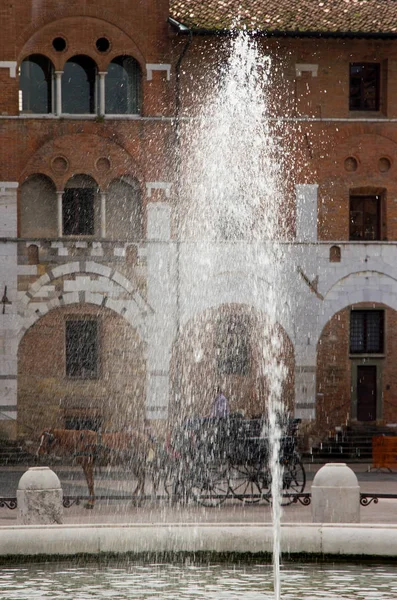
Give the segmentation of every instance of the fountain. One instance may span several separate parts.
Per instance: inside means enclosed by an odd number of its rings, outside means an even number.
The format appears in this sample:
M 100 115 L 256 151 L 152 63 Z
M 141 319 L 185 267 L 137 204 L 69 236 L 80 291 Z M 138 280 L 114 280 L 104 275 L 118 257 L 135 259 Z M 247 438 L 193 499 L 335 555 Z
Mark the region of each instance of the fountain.
M 259 357 L 254 378 L 260 406 L 266 405 L 267 425 L 261 434 L 269 439 L 270 454 L 273 531 L 274 590 L 276 600 L 280 599 L 280 532 L 282 469 L 280 462 L 281 438 L 285 433 L 282 427 L 288 409 L 283 397 L 287 368 L 283 354 L 283 338 L 277 323 L 277 316 L 288 306 L 287 283 L 283 269 L 286 258 L 286 247 L 282 243 L 287 237 L 287 225 L 290 215 L 285 215 L 283 153 L 270 118 L 271 104 L 269 93 L 271 73 L 271 59 L 261 54 L 254 39 L 243 31 L 232 37 L 228 62 L 221 70 L 218 83 L 205 102 L 198 102 L 198 109 L 194 119 L 183 130 L 181 147 L 187 158 L 182 164 L 181 187 L 184 198 L 180 223 L 181 239 L 194 241 L 199 244 L 199 260 L 206 260 L 208 280 L 212 278 L 215 272 L 226 271 L 238 260 L 244 273 L 252 270 L 252 277 L 246 285 L 251 307 L 260 307 L 264 316 L 259 344 Z M 258 283 L 264 275 L 266 279 L 264 298 L 262 285 Z M 236 340 L 234 352 L 238 357 L 240 340 Z M 191 302 L 195 302 L 196 295 L 193 290 L 188 296 Z M 226 289 L 226 294 L 233 296 L 233 289 Z M 194 392 L 191 388 L 186 397 L 192 397 Z M 195 269 L 191 270 L 190 277 L 195 278 Z

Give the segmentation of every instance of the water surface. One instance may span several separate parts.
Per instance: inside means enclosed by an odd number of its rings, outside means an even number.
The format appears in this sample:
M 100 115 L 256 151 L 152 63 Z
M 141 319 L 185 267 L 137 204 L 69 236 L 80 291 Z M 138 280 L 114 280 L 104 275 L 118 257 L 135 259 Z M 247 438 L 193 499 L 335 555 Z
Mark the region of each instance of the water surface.
M 202 599 L 211 600 L 274 600 L 272 566 L 268 564 L 233 565 L 221 564 L 200 565 L 190 564 L 147 564 L 125 563 L 119 564 L 115 562 L 107 565 L 90 564 L 82 566 L 74 566 L 70 563 L 33 564 L 17 566 L 5 566 L 0 569 L 0 600 L 60 599 L 65 600 L 188 600 Z M 284 565 L 281 570 L 282 600 L 397 600 L 397 565 L 366 564 L 360 565 L 330 564 Z

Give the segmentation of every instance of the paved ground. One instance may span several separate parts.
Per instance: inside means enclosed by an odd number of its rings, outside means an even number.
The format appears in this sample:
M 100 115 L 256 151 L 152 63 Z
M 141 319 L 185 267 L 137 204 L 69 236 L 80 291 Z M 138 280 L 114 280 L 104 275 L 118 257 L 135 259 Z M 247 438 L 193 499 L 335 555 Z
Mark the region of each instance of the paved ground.
M 93 510 L 86 510 L 83 505 L 74 506 L 64 511 L 64 523 L 129 523 L 133 522 L 150 523 L 175 523 L 179 522 L 192 523 L 214 522 L 233 523 L 262 523 L 271 521 L 271 508 L 264 502 L 254 505 L 244 505 L 237 500 L 229 499 L 221 507 L 206 508 L 193 504 L 186 506 L 172 506 L 165 500 L 148 500 L 138 508 L 128 501 L 99 501 Z M 369 470 L 369 465 L 361 464 L 348 465 L 356 472 L 362 493 L 397 494 L 397 472 L 392 473 Z M 103 468 L 96 476 L 96 495 L 125 494 L 132 492 L 134 483 L 127 473 L 118 469 L 107 470 Z M 361 523 L 397 523 L 397 498 L 395 499 L 380 499 L 378 504 L 371 503 L 368 507 L 361 507 Z M 87 489 L 81 469 L 77 467 L 61 467 L 51 466 L 60 478 L 65 495 L 87 495 Z M 15 496 L 19 480 L 26 468 L 22 467 L 0 467 L 0 497 Z M 311 522 L 311 507 L 298 504 L 285 507 L 282 518 L 283 522 Z M 0 525 L 16 525 L 16 511 L 0 507 Z M 313 477 L 321 465 L 306 464 L 307 484 L 305 491 L 310 492 Z

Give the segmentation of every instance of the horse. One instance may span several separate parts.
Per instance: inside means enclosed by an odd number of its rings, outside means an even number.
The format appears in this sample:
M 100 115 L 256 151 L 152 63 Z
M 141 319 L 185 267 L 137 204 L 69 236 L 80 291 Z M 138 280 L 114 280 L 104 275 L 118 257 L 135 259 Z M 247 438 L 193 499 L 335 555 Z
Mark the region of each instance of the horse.
M 143 496 L 144 491 L 146 471 L 149 463 L 155 455 L 154 443 L 150 435 L 145 432 L 128 432 L 100 433 L 88 430 L 47 429 L 40 435 L 40 443 L 36 455 L 40 456 L 53 453 L 63 456 L 72 456 L 78 464 L 82 466 L 88 488 L 89 498 L 85 508 L 93 508 L 95 504 L 94 481 L 94 467 L 99 461 L 108 465 L 117 464 L 129 464 L 137 479 L 137 484 L 132 496 Z

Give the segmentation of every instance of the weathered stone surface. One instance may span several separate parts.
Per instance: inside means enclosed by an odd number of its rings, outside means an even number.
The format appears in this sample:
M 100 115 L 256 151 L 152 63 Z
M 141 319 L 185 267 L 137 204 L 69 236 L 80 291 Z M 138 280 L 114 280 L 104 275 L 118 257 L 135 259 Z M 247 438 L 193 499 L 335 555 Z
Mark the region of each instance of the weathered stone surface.
M 47 467 L 31 467 L 20 479 L 17 492 L 18 512 L 18 523 L 23 525 L 46 524 L 61 524 L 63 521 L 63 493 L 59 479 L 55 473 Z
M 354 472 L 345 463 L 328 463 L 321 468 L 315 476 L 313 482 L 311 490 L 312 494 L 312 510 L 313 522 L 318 523 L 356 523 L 360 522 L 360 490 L 357 478 Z

